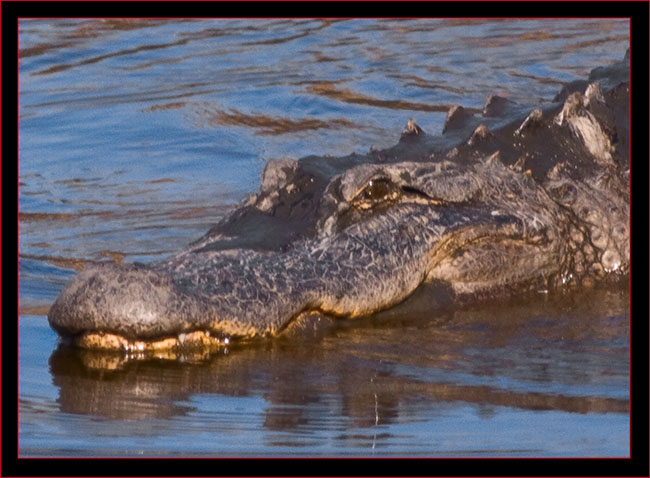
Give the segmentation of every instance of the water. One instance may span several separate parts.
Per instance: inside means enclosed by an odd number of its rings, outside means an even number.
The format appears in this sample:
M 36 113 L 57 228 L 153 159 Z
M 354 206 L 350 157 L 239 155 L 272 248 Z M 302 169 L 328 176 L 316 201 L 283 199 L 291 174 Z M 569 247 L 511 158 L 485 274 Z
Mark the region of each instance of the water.
M 620 60 L 629 44 L 628 21 L 604 20 L 22 20 L 19 25 L 19 455 L 28 456 L 629 456 L 629 304 L 626 290 L 597 290 L 566 298 L 543 296 L 449 313 L 319 325 L 312 336 L 257 344 L 209 357 L 140 361 L 128 357 L 86 353 L 60 346 L 46 322 L 47 309 L 68 279 L 86 263 L 104 260 L 149 262 L 186 246 L 259 186 L 260 173 L 269 158 L 297 158 L 315 153 L 337 156 L 395 145 L 405 121 L 413 117 L 426 132 L 440 133 L 449 104 L 481 109 L 488 94 L 501 93 L 520 103 L 534 105 L 552 98 L 564 82 L 585 77 L 592 68 Z

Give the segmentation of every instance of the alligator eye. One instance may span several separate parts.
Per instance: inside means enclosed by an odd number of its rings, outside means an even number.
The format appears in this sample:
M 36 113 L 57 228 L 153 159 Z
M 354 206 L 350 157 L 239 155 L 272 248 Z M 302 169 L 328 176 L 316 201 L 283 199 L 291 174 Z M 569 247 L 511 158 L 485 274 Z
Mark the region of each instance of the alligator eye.
M 361 193 L 364 199 L 375 200 L 379 200 L 383 198 L 389 194 L 390 190 L 390 184 L 387 180 L 381 179 L 375 180 L 370 180 L 367 185 Z
M 361 190 L 353 200 L 353 204 L 357 207 L 363 209 L 367 209 L 376 204 L 396 199 L 399 197 L 400 191 L 390 180 L 382 178 L 377 178 L 369 181 L 365 187 Z

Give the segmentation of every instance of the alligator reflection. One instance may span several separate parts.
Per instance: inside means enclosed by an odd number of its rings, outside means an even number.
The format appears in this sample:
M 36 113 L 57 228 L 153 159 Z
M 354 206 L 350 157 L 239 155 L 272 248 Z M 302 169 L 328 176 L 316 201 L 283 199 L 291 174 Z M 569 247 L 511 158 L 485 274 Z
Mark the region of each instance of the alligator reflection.
M 315 404 L 341 414 L 356 427 L 392 423 L 415 406 L 441 410 L 459 406 L 475 405 L 480 416 L 488 416 L 499 406 L 530 410 L 557 410 L 575 413 L 627 413 L 629 357 L 628 338 L 628 294 L 624 291 L 600 291 L 573 297 L 528 299 L 457 311 L 433 318 L 413 309 L 408 313 L 398 311 L 375 318 L 351 321 L 318 320 L 316 316 L 287 336 L 269 341 L 232 347 L 218 355 L 148 358 L 85 351 L 62 345 L 50 357 L 50 369 L 59 393 L 60 411 L 123 419 L 167 418 L 192 412 L 191 399 L 198 394 L 220 394 L 227 397 L 260 396 L 267 401 L 263 426 L 269 429 L 291 429 L 317 419 L 306 407 Z

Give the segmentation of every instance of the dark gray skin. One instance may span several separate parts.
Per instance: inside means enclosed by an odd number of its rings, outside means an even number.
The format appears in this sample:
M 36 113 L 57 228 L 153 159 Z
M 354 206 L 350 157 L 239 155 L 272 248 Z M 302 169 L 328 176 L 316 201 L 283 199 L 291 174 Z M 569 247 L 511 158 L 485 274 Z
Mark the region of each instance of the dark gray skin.
M 62 336 L 79 337 L 88 333 L 107 333 L 144 343 L 167 337 L 181 337 L 195 331 L 207 332 L 210 337 L 246 338 L 277 335 L 295 319 L 315 311 L 349 318 L 369 315 L 398 305 L 425 284 L 452 303 L 540 290 L 576 287 L 627 276 L 629 265 L 629 55 L 620 63 L 593 70 L 588 80 L 567 85 L 550 104 L 530 111 L 500 97 L 490 97 L 482 113 L 475 115 L 460 107 L 450 109 L 442 136 L 429 136 L 410 120 L 396 147 L 340 158 L 310 156 L 297 161 L 271 160 L 264 171 L 260 191 L 185 250 L 165 260 L 147 264 L 91 266 L 76 276 L 59 295 L 48 315 L 51 326 Z M 93 342 L 85 347 L 102 347 Z

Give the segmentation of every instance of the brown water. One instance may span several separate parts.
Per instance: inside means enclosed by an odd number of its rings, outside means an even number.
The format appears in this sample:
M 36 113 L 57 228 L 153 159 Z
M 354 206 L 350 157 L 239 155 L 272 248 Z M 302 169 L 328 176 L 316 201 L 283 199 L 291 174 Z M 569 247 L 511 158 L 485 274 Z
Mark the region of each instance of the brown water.
M 259 175 L 268 158 L 317 154 L 341 155 L 394 145 L 405 122 L 412 117 L 429 133 L 440 133 L 448 105 L 481 108 L 488 95 L 498 92 L 530 106 L 551 99 L 564 82 L 585 77 L 590 69 L 620 60 L 629 44 L 629 24 L 619 20 L 506 21 L 414 20 L 255 20 L 22 20 L 19 25 L 19 233 L 19 454 L 25 456 L 629 456 L 629 296 L 626 289 L 598 289 L 571 295 L 545 294 L 441 314 L 423 309 L 356 321 L 315 318 L 293 337 L 232 347 L 217 355 L 142 360 L 135 356 L 88 353 L 59 345 L 46 320 L 47 309 L 67 280 L 87 263 L 104 260 L 145 262 L 165 256 L 197 238 L 259 185 Z

